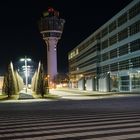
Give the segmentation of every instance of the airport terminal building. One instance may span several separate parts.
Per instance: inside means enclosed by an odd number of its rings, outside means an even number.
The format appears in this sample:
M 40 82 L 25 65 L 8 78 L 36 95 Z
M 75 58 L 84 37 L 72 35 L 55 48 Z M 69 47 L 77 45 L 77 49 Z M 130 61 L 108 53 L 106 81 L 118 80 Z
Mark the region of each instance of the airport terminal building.
M 102 91 L 106 92 L 110 91 L 125 92 L 135 92 L 140 91 L 140 0 L 134 0 L 117 14 L 113 17 L 107 22 L 72 50 L 68 54 L 69 65 L 70 87 L 73 88 L 77 88 L 81 90 L 96 91 Z

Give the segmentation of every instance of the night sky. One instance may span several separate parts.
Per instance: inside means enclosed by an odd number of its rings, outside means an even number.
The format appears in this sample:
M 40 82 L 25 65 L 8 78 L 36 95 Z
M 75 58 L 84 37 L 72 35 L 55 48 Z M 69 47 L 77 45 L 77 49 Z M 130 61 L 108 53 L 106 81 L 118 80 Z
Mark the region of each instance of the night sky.
M 26 56 L 30 57 L 36 64 L 40 59 L 45 65 L 46 61 L 46 46 L 39 32 L 38 23 L 42 15 L 42 13 L 48 9 L 48 7 L 52 7 L 60 12 L 60 17 L 65 19 L 66 21 L 63 34 L 61 39 L 58 44 L 58 72 L 62 73 L 63 72 L 68 72 L 68 65 L 67 56 L 68 52 L 72 49 L 102 25 L 106 22 L 123 8 L 133 0 L 114 0 L 110 1 L 100 0 L 22 0 L 11 0 L 7 1 L 1 1 L 0 4 L 0 49 L 1 47 L 0 54 L 0 74 L 3 74 L 10 60 L 12 60 L 14 64 L 18 63 L 20 58 Z

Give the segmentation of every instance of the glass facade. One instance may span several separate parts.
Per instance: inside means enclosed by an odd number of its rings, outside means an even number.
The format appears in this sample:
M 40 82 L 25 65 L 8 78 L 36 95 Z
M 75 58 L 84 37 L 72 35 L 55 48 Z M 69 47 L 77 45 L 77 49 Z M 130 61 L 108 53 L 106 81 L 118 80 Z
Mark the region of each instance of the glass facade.
M 93 90 L 104 91 L 120 91 L 126 92 L 140 91 L 140 0 L 135 0 L 132 2 L 116 15 L 86 39 L 75 48 L 80 50 L 79 51 L 78 55 L 69 60 L 69 70 L 70 75 L 74 75 L 76 76 L 82 74 L 85 79 L 89 79 L 95 76 L 97 81 L 91 80 L 92 84 L 97 88 L 93 88 Z M 90 79 L 87 83 L 85 80 L 87 87 L 89 87 Z M 70 55 L 75 49 L 68 54 Z M 79 79 L 77 79 L 78 84 Z M 110 75 L 110 77 L 107 76 Z M 88 90 L 88 88 L 85 89 Z

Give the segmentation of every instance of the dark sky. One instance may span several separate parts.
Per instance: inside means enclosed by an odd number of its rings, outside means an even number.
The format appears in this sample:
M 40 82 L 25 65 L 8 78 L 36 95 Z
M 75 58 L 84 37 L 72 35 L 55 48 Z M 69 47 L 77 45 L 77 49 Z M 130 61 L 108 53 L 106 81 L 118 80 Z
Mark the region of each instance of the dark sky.
M 14 0 L 4 1 L 4 0 L 0 2 L 0 49 L 1 47 L 0 54 L 0 73 L 3 73 L 7 66 L 10 59 L 13 63 L 17 63 L 21 57 L 27 56 L 31 58 L 35 63 L 42 59 L 45 64 L 46 58 L 46 49 L 45 44 L 39 32 L 38 26 L 38 22 L 43 12 L 49 8 L 50 6 L 59 11 L 62 19 L 63 17 L 66 21 L 63 34 L 61 39 L 58 44 L 58 72 L 67 72 L 68 70 L 67 53 L 72 49 L 102 25 L 106 22 L 123 8 L 133 0 L 111 0 L 113 1 L 107 0 L 22 0 Z

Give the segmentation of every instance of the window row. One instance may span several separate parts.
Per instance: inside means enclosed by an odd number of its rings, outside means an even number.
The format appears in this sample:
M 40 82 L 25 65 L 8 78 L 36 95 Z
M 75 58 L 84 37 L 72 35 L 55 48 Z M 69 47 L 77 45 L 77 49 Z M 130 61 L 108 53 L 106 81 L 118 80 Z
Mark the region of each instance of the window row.
M 76 61 L 80 61 L 82 58 L 86 57 L 91 54 L 97 51 L 99 47 L 100 49 L 100 46 L 96 45 L 92 47 L 84 53 L 76 58 Z
M 101 43 L 101 46 L 102 50 L 107 48 L 112 45 L 118 42 L 119 41 L 120 41 L 128 37 L 128 28 L 125 28 L 125 29 L 121 31 L 117 34 L 114 35 L 108 39 L 107 39 Z
M 131 19 L 137 15 L 140 14 L 140 2 L 137 3 L 137 4 L 132 7 L 129 11 L 129 19 Z
M 136 57 L 129 60 L 120 61 L 120 62 L 113 63 L 109 65 L 106 65 L 100 68 L 100 73 L 106 73 L 110 71 L 114 72 L 112 71 L 126 70 L 134 68 L 140 68 L 140 56 L 138 57 Z
M 136 33 L 140 32 L 140 20 L 130 26 L 130 35 L 136 34 Z
M 140 68 L 140 56 L 130 59 L 124 60 L 119 62 L 113 63 L 112 64 L 103 66 L 104 67 L 99 67 L 98 73 L 106 73 L 110 71 L 114 72 L 112 71 L 126 70 L 134 68 Z M 73 71 L 77 70 L 76 67 L 69 67 L 70 69 L 68 70 Z
M 46 30 L 58 30 L 62 31 L 63 29 L 63 24 L 62 23 L 63 21 L 59 19 L 53 18 L 48 20 L 48 18 L 44 19 L 42 19 L 40 23 L 40 29 L 41 31 Z
M 94 57 L 88 60 L 83 63 L 78 65 L 77 67 L 80 68 L 82 68 L 92 64 L 96 64 L 98 60 L 97 57 L 97 56 Z
M 124 55 L 130 53 L 140 50 L 140 39 L 136 39 L 138 40 L 135 40 L 131 42 L 130 41 L 130 45 L 126 44 L 119 47 L 110 51 L 103 54 L 102 55 L 102 59 L 100 60 L 104 61 L 110 59 L 112 59 L 116 57 Z
M 113 59 L 113 58 L 127 54 L 128 54 L 128 45 L 125 46 L 124 44 L 123 46 L 112 50 L 101 55 L 102 57 L 101 61 L 105 61 L 109 59 Z

